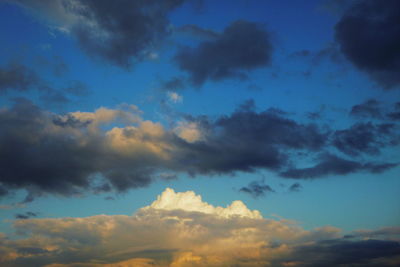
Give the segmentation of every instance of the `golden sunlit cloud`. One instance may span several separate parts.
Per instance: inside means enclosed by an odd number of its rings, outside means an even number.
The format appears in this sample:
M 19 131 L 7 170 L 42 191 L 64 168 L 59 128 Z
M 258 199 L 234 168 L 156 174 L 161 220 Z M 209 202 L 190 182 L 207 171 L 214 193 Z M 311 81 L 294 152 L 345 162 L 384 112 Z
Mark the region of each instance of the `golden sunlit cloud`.
M 310 259 L 304 258 L 305 263 L 299 259 L 299 251 L 306 248 L 308 254 L 317 247 L 322 246 L 329 250 L 324 240 L 338 241 L 341 237 L 341 230 L 333 227 L 323 227 L 308 231 L 288 219 L 264 219 L 259 211 L 248 209 L 244 203 L 238 200 L 225 207 L 217 207 L 203 201 L 200 195 L 196 195 L 193 191 L 183 192 L 176 192 L 168 187 L 151 205 L 141 208 L 133 216 L 119 215 L 100 215 L 82 218 L 52 218 L 17 220 L 14 223 L 15 230 L 24 238 L 13 240 L 4 235 L 0 236 L 0 261 L 3 266 L 43 266 L 52 267 L 91 266 L 95 267 L 128 266 L 157 266 L 162 267 L 219 266 L 307 266 Z M 399 228 L 391 229 L 391 233 L 399 233 Z M 380 233 L 385 236 L 385 229 Z

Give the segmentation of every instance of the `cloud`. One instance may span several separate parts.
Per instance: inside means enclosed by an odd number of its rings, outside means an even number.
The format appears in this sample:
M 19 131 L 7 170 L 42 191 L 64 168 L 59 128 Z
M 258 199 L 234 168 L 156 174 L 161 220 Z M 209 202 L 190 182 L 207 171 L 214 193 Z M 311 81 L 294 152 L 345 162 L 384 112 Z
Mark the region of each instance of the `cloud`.
M 91 182 L 96 174 L 103 174 L 114 187 L 122 190 L 131 187 L 144 186 L 150 182 L 148 164 L 144 164 L 146 160 L 150 161 L 160 159 L 162 152 L 155 143 L 149 140 L 156 138 L 157 130 L 161 128 L 155 124 L 141 120 L 136 107 L 132 106 L 114 110 L 100 107 L 95 113 L 83 112 L 76 112 L 67 114 L 63 116 L 44 111 L 26 100 L 21 99 L 10 109 L 0 109 L 0 123 L 1 127 L 0 138 L 0 153 L 2 160 L 0 160 L 0 183 L 4 187 L 10 189 L 25 189 L 31 192 L 30 197 L 44 193 L 68 195 L 80 194 L 83 190 L 91 188 Z M 100 128 L 110 123 L 137 123 L 137 127 L 131 126 L 125 129 L 113 128 L 105 134 Z M 131 148 L 132 152 L 126 152 L 126 148 Z
M 175 60 L 179 68 L 189 74 L 191 82 L 196 86 L 200 86 L 208 80 L 217 81 L 229 78 L 243 78 L 247 77 L 247 71 L 269 65 L 271 61 L 273 49 L 270 34 L 265 30 L 263 26 L 256 23 L 241 20 L 234 22 L 225 29 L 215 40 L 202 42 L 196 48 L 188 47 L 182 47 L 175 56 Z
M 201 40 L 205 40 L 209 41 L 210 40 L 214 40 L 220 37 L 220 34 L 210 29 L 206 29 L 196 25 L 192 24 L 187 24 L 182 26 L 175 29 L 176 32 L 186 34 L 193 37 L 197 38 Z
M 264 182 L 262 182 L 252 181 L 247 187 L 243 187 L 238 191 L 242 192 L 247 193 L 251 195 L 256 198 L 259 197 L 264 196 L 267 194 L 275 192 L 269 185 L 264 184 Z
M 299 192 L 302 188 L 301 184 L 299 183 L 295 183 L 293 184 L 289 187 L 289 191 L 292 192 Z
M 381 173 L 387 170 L 398 166 L 398 163 L 373 163 L 371 162 L 363 163 L 356 161 L 341 158 L 335 155 L 325 153 L 319 156 L 319 162 L 312 167 L 304 168 L 292 168 L 285 171 L 281 173 L 282 177 L 297 179 L 308 179 L 319 178 L 330 175 L 345 175 L 357 172 L 362 172 Z
M 191 143 L 185 145 L 186 149 L 182 151 L 184 163 L 187 168 L 195 173 L 213 174 L 226 173 L 232 173 L 236 171 L 243 171 L 252 172 L 259 168 L 262 168 L 276 171 L 287 165 L 289 156 L 288 150 L 306 150 L 311 152 L 316 151 L 324 146 L 327 139 L 327 133 L 314 124 L 301 124 L 284 116 L 283 112 L 273 109 L 266 110 L 262 112 L 256 112 L 252 109 L 251 103 L 241 107 L 231 114 L 226 116 L 222 116 L 213 121 L 206 117 L 187 118 L 189 122 L 195 122 L 201 131 L 203 137 L 203 141 Z
M 4 67 L 0 67 L 0 93 L 4 93 L 8 91 L 14 90 L 19 91 L 27 91 L 38 85 L 40 79 L 37 76 L 35 72 L 23 65 L 18 63 L 10 63 Z
M 381 119 L 382 117 L 380 104 L 377 100 L 371 99 L 368 100 L 360 104 L 354 105 L 350 111 L 350 115 L 355 117 L 362 118 L 368 118 Z
M 169 33 L 168 13 L 183 3 L 183 0 L 132 1 L 128 0 L 123 0 L 116 2 L 105 0 L 74 0 L 70 1 L 62 0 L 48 0 L 44 1 L 32 0 L 19 0 L 16 2 L 27 8 L 40 17 L 45 17 L 50 25 L 73 36 L 78 42 L 82 49 L 89 54 L 114 65 L 124 68 L 130 68 L 134 62 L 142 60 L 153 53 L 152 52 Z
M 50 83 L 43 79 L 30 67 L 18 62 L 9 62 L 7 65 L 0 67 L 0 94 L 4 94 L 12 92 L 20 94 L 35 91 L 39 92 L 39 99 L 47 105 L 58 104 L 65 104 L 71 101 L 70 96 L 81 97 L 87 95 L 89 91 L 83 82 L 76 81 L 70 82 L 65 88 L 57 89 L 51 86 Z
M 376 124 L 368 123 L 357 123 L 353 125 L 349 128 L 344 130 L 338 130 L 333 133 L 333 145 L 342 152 L 351 156 L 356 156 L 362 153 L 373 155 L 379 154 L 384 147 L 398 143 L 398 137 L 395 133 L 396 126 L 391 123 Z
M 387 106 L 389 105 L 382 106 L 382 103 L 374 99 L 370 99 L 360 104 L 354 105 L 349 114 L 355 118 L 362 119 L 367 119 L 386 120 L 384 119 L 395 121 L 400 120 L 400 102 L 394 103 L 392 108 Z
M 377 154 L 382 146 L 397 145 L 392 139 L 393 124 L 358 124 L 348 129 L 337 131 L 322 128 L 315 123 L 301 123 L 289 118 L 286 112 L 276 109 L 269 109 L 256 113 L 253 101 L 248 101 L 230 114 L 212 118 L 205 116 L 185 116 L 167 128 L 160 123 L 142 119 L 142 111 L 133 105 L 121 105 L 113 109 L 102 107 L 92 112 L 75 111 L 64 114 L 58 114 L 46 111 L 23 99 L 17 99 L 13 107 L 0 109 L 0 181 L 1 195 L 5 196 L 20 188 L 28 192 L 25 202 L 31 202 L 38 196 L 48 194 L 75 196 L 87 193 L 120 192 L 147 185 L 159 179 L 170 179 L 184 173 L 194 176 L 201 174 L 210 175 L 232 175 L 238 172 L 254 172 L 261 169 L 273 171 L 285 177 L 304 178 L 317 178 L 329 175 L 344 175 L 356 172 L 379 173 L 397 166 L 397 163 L 372 163 L 368 161 L 357 161 L 345 159 L 333 154 L 320 153 L 320 151 L 331 150 L 333 145 L 341 151 L 349 155 Z M 304 157 L 315 166 L 303 169 L 293 167 L 299 157 Z M 254 191 L 252 187 L 247 187 L 248 191 Z
M 394 120 L 400 120 L 400 102 L 396 102 L 394 106 L 394 110 L 393 111 L 388 113 L 387 116 L 389 119 Z
M 183 101 L 183 96 L 179 95 L 178 93 L 169 91 L 168 93 L 167 91 L 167 95 L 170 102 L 175 103 L 179 103 Z
M 15 214 L 15 218 L 18 219 L 28 219 L 32 217 L 36 217 L 37 215 L 38 214 L 33 212 L 27 211 L 29 212 Z
M 293 265 L 285 265 L 288 266 L 342 266 L 395 266 L 400 262 L 400 258 L 398 257 L 400 250 L 400 243 L 397 241 L 375 240 L 370 240 L 348 241 L 338 239 L 340 240 L 326 240 L 317 242 L 312 244 L 299 247 L 295 250 L 286 262 L 289 263 L 293 263 Z
M 90 91 L 85 84 L 79 81 L 71 81 L 66 87 L 62 89 L 65 92 L 71 95 L 81 97 L 86 96 L 90 94 Z
M 173 77 L 168 80 L 164 81 L 161 82 L 161 89 L 168 91 L 176 91 L 181 90 L 185 88 L 185 82 L 183 78 L 179 77 Z
M 189 212 L 198 212 L 224 218 L 241 217 L 245 218 L 258 219 L 262 218 L 260 212 L 256 210 L 252 211 L 247 208 L 242 201 L 237 200 L 233 202 L 225 208 L 221 207 L 215 207 L 203 201 L 200 195 L 196 195 L 193 191 L 189 191 L 180 193 L 176 193 L 172 188 L 166 188 L 164 192 L 160 195 L 157 198 L 150 206 L 143 208 L 143 211 L 152 210 L 181 210 Z
M 400 44 L 400 29 L 398 26 L 400 22 L 400 16 L 397 11 L 400 7 L 399 1 L 393 0 L 384 1 L 374 0 L 365 0 L 361 1 L 355 1 L 353 5 L 345 12 L 335 27 L 335 37 L 344 56 L 359 69 L 365 72 L 374 80 L 385 89 L 390 89 L 398 87 L 400 80 L 400 52 L 398 48 Z
M 389 266 L 389 262 L 396 262 L 400 246 L 396 228 L 389 231 L 385 228 L 374 230 L 382 232 L 378 239 L 363 240 L 361 236 L 350 239 L 342 239 L 340 229 L 328 226 L 306 231 L 295 223 L 284 219 L 276 220 L 263 218 L 258 211 L 248 209 L 241 201 L 235 201 L 226 207 L 216 207 L 202 201 L 201 197 L 192 191 L 177 193 L 167 188 L 152 204 L 139 210 L 131 216 L 121 215 L 101 215 L 79 218 L 49 218 L 16 220 L 12 225 L 20 235 L 18 239 L 8 238 L 5 234 L 0 234 L 0 263 L 4 266 L 26 266 L 69 267 L 76 266 L 95 267 L 128 266 L 185 267 L 192 266 L 294 266 L 293 262 L 299 262 L 298 266 L 312 266 L 325 265 L 320 261 L 331 264 L 341 262 L 348 264 L 359 263 L 369 264 L 378 261 L 384 266 Z

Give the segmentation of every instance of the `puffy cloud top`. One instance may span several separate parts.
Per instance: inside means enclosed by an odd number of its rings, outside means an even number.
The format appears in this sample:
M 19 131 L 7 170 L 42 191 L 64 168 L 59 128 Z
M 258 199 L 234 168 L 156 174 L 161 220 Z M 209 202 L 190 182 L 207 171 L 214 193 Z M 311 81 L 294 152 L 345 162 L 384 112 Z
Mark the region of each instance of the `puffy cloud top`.
M 252 210 L 248 209 L 246 205 L 242 201 L 238 200 L 234 201 L 230 205 L 225 208 L 219 206 L 215 207 L 214 206 L 202 201 L 201 195 L 196 195 L 193 191 L 181 192 L 176 192 L 170 188 L 166 188 L 164 192 L 160 195 L 157 198 L 150 206 L 143 208 L 143 210 L 153 209 L 166 210 L 178 210 L 178 209 L 191 212 L 199 212 L 218 216 L 226 218 L 235 217 L 233 216 L 245 217 L 255 219 L 261 219 L 262 217 L 260 212 L 256 210 Z

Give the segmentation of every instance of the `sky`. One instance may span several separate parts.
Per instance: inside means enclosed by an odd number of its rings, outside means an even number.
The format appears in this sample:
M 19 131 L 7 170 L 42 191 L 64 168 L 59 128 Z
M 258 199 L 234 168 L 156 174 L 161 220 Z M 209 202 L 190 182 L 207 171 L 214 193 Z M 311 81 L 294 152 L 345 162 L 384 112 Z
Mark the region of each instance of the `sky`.
M 143 266 L 172 267 L 205 266 L 399 266 L 400 259 L 400 2 L 396 0 L 296 0 L 275 1 L 235 0 L 0 0 L 0 232 L 0 266 L 90 267 Z

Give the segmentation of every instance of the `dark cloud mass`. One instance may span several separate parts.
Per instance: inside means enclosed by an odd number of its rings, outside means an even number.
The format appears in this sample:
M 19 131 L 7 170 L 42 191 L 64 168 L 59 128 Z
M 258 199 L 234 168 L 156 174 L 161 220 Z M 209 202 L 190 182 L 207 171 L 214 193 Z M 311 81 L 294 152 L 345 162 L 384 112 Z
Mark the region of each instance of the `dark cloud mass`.
M 362 1 L 354 1 L 352 6 L 345 13 L 335 27 L 335 37 L 340 46 L 342 53 L 358 68 L 367 73 L 385 89 L 391 89 L 399 86 L 400 80 L 400 2 L 396 0 L 388 0 L 384 1 L 376 0 L 364 0 Z
M 202 126 L 207 134 L 204 141 L 191 144 L 187 144 L 187 148 L 183 154 L 183 159 L 187 167 L 193 168 L 193 172 L 210 173 L 230 173 L 236 171 L 253 171 L 258 168 L 266 168 L 272 170 L 278 170 L 287 165 L 290 150 L 297 150 L 316 151 L 324 146 L 328 133 L 323 131 L 316 124 L 300 124 L 293 120 L 286 118 L 284 114 L 280 111 L 275 109 L 270 109 L 259 113 L 252 110 L 251 102 L 241 106 L 241 107 L 229 116 L 223 116 L 211 122 L 207 117 L 192 118 L 192 121 Z
M 165 128 L 160 124 L 149 121 L 143 121 L 139 115 L 140 111 L 134 106 L 125 106 L 118 109 L 100 108 L 94 112 L 76 112 L 60 115 L 42 110 L 27 100 L 17 99 L 13 107 L 0 110 L 0 194 L 4 196 L 16 189 L 24 189 L 29 192 L 24 202 L 32 202 L 34 198 L 48 193 L 69 196 L 90 192 L 97 194 L 103 192 L 122 191 L 147 185 L 157 179 L 169 179 L 165 172 L 176 173 L 183 172 L 194 176 L 198 174 L 217 175 L 225 174 L 232 175 L 239 171 L 253 172 L 259 169 L 266 169 L 278 173 L 284 177 L 299 179 L 318 178 L 330 175 L 344 175 L 357 172 L 381 173 L 398 165 L 395 163 L 377 163 L 345 159 L 333 154 L 321 153 L 334 145 L 341 151 L 349 155 L 376 154 L 386 137 L 392 134 L 393 124 L 358 124 L 345 130 L 337 131 L 322 128 L 313 123 L 301 123 L 289 118 L 289 114 L 279 109 L 269 109 L 256 113 L 253 101 L 247 101 L 231 114 L 212 119 L 206 116 L 193 117 L 187 116 L 178 127 Z M 258 197 L 273 190 L 268 185 L 251 183 L 247 186 L 240 190 Z M 314 162 L 313 156 L 320 154 L 314 166 L 307 168 L 294 168 L 293 164 L 300 153 Z M 117 123 L 124 125 L 106 130 L 103 126 Z M 301 187 L 293 185 L 289 191 L 297 191 Z
M 180 69 L 188 73 L 193 84 L 199 86 L 208 80 L 217 81 L 228 78 L 247 78 L 246 72 L 270 64 L 273 50 L 270 34 L 265 30 L 263 26 L 256 23 L 241 20 L 234 22 L 225 29 L 215 40 L 203 42 L 194 48 L 190 47 L 182 47 L 174 57 Z
M 54 134 L 47 133 L 44 129 L 48 128 L 49 123 L 47 114 L 26 100 L 19 100 L 12 109 L 0 111 L 0 156 L 2 160 L 0 162 L 0 182 L 5 186 L 12 188 L 31 188 L 37 190 L 65 194 L 69 194 L 73 193 L 75 187 L 84 187 L 88 186 L 88 182 L 86 178 L 93 169 L 93 165 L 96 160 L 94 157 L 96 150 L 94 146 L 89 145 L 82 147 L 72 138 L 67 134 Z
M 18 0 L 19 3 L 45 15 L 50 21 L 60 25 L 64 29 L 72 33 L 82 48 L 89 54 L 95 56 L 112 64 L 125 68 L 131 67 L 133 62 L 144 58 L 169 34 L 167 14 L 182 3 L 185 0 L 139 0 L 135 1 L 125 0 L 114 1 L 102 0 L 85 0 L 67 1 L 63 0 L 49 1 L 27 0 Z

